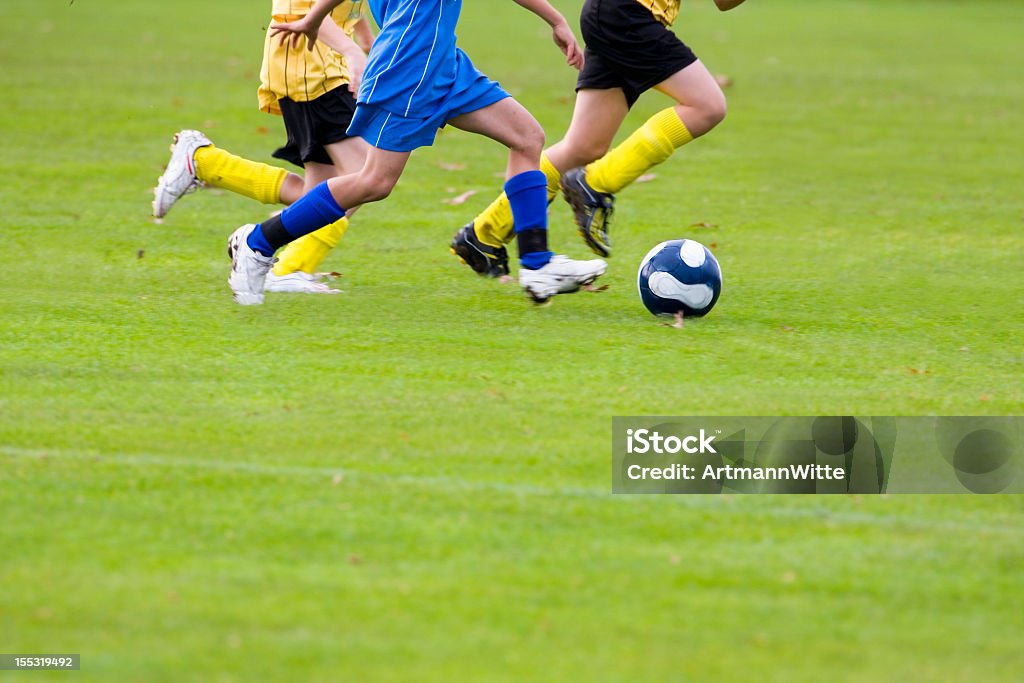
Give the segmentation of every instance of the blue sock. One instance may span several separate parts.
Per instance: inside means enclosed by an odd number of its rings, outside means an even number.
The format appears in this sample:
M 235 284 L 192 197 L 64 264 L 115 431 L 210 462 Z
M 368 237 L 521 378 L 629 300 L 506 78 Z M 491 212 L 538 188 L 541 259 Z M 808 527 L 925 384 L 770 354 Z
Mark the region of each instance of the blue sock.
M 261 223 L 249 235 L 247 243 L 250 248 L 266 256 L 272 256 L 279 248 L 292 241 L 332 223 L 345 216 L 346 212 L 332 197 L 326 181 L 318 185 L 279 215 Z
M 507 181 L 505 185 L 505 191 L 510 203 L 522 267 L 535 270 L 547 264 L 553 255 L 547 248 L 547 181 L 543 171 L 536 170 L 518 174 Z
M 246 241 L 249 247 L 253 250 L 267 257 L 272 257 L 278 249 L 271 245 L 265 236 L 262 227 L 263 224 L 260 224 L 250 233 Z

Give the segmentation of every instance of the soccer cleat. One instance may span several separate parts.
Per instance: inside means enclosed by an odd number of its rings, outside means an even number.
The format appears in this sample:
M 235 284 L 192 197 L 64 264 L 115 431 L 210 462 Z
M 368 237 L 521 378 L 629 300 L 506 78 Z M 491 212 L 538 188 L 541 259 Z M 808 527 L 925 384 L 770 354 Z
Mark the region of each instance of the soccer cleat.
M 272 257 L 267 257 L 251 249 L 247 243 L 248 236 L 255 228 L 255 224 L 248 224 L 238 228 L 228 239 L 228 252 L 232 260 L 232 267 L 228 282 L 234 296 L 235 301 L 241 305 L 258 305 L 263 303 L 265 282 L 267 275 L 276 259 Z
M 462 262 L 470 267 L 478 274 L 493 278 L 509 275 L 508 253 L 504 247 L 494 247 L 481 243 L 475 234 L 473 222 L 458 231 L 450 244 L 451 253 L 459 257 Z
M 561 184 L 563 195 L 572 208 L 579 233 L 591 250 L 602 257 L 608 257 L 611 253 L 611 243 L 608 231 L 614 210 L 614 195 L 596 191 L 587 183 L 585 168 L 575 168 L 562 175 Z
M 152 207 L 153 217 L 163 218 L 181 197 L 199 188 L 203 183 L 198 180 L 194 158 L 196 150 L 213 144 L 208 138 L 198 131 L 185 129 L 177 133 L 170 148 L 171 158 L 155 189 Z
M 295 293 L 322 294 L 338 294 L 342 291 L 330 287 L 313 274 L 301 271 L 294 272 L 279 276 L 271 272 L 267 274 L 264 285 L 264 292 Z
M 557 294 L 575 292 L 583 286 L 589 284 L 605 273 L 607 266 L 606 262 L 600 259 L 581 261 L 570 259 L 563 255 L 556 255 L 544 266 L 538 270 L 520 269 L 519 276 L 520 284 L 530 298 L 536 303 L 543 303 Z

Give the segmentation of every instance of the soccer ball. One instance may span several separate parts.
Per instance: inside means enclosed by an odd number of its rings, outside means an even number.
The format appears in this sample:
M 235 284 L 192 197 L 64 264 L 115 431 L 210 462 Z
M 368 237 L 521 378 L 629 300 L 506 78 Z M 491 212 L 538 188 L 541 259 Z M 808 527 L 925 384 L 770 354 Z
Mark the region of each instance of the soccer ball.
M 712 253 L 703 245 L 695 241 L 686 239 L 665 241 L 651 249 L 641 262 L 638 273 L 638 288 L 641 299 L 646 308 L 655 315 L 673 315 L 681 312 L 686 317 L 699 317 L 705 315 L 714 307 L 721 293 L 722 277 L 720 266 Z

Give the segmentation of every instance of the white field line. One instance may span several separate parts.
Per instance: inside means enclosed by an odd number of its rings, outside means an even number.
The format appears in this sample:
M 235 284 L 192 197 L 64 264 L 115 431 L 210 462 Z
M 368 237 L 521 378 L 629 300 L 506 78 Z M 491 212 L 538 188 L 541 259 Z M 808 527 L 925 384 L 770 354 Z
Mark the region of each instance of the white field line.
M 612 495 L 609 489 L 506 483 L 433 476 L 399 475 L 349 470 L 339 468 L 166 456 L 149 454 L 103 453 L 95 451 L 66 449 L 35 449 L 0 445 L 0 455 L 16 458 L 42 460 L 93 460 L 98 464 L 124 466 L 145 466 L 213 471 L 256 476 L 290 476 L 331 480 L 340 475 L 343 482 L 355 481 L 380 482 L 423 487 L 446 492 L 492 492 L 520 496 L 583 498 L 602 500 L 610 504 L 646 504 L 652 507 L 674 505 L 689 508 L 712 509 L 731 514 L 815 519 L 852 524 L 881 524 L 919 528 L 1006 534 L 1024 537 L 1024 524 L 999 525 L 908 516 L 902 513 L 882 514 L 851 511 L 837 511 L 812 506 L 813 496 L 800 496 L 808 502 L 808 507 L 764 508 L 751 509 L 739 502 L 746 495 Z

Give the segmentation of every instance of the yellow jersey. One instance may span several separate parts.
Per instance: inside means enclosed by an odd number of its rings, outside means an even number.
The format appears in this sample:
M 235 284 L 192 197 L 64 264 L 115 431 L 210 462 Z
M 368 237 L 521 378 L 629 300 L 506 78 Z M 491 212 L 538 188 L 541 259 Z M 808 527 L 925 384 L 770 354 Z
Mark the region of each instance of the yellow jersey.
M 285 97 L 298 102 L 308 102 L 336 88 L 350 83 L 350 74 L 343 56 L 318 41 L 311 52 L 307 49 L 305 37 L 301 37 L 297 47 L 291 47 L 291 41 L 285 42 L 281 36 L 271 36 L 268 26 L 260 75 L 261 84 L 258 90 L 259 107 L 261 111 L 280 115 L 279 100 Z M 316 0 L 272 0 L 272 24 L 298 20 L 307 14 Z M 363 0 L 347 0 L 334 9 L 331 16 L 337 25 L 351 37 L 360 16 Z
M 657 20 L 669 27 L 678 16 L 680 8 L 680 0 L 635 0 L 640 4 L 650 10 Z

